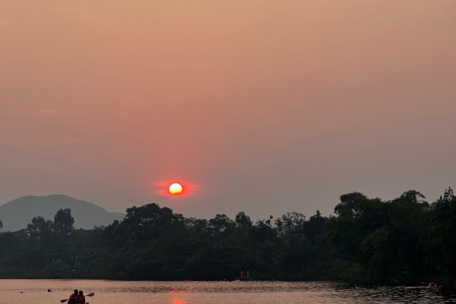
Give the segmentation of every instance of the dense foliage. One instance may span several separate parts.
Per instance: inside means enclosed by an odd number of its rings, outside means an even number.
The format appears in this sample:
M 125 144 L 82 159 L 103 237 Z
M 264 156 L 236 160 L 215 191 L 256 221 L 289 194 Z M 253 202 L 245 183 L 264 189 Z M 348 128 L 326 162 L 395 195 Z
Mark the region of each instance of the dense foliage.
M 221 213 L 210 219 L 186 218 L 154 203 L 139 207 L 129 208 L 123 221 L 115 221 L 109 226 L 85 230 L 73 228 L 74 220 L 69 209 L 59 210 L 52 221 L 39 217 L 33 218 L 27 228 L 16 232 L 0 232 L 0 277 L 7 278 L 19 277 L 36 278 L 96 278 L 138 280 L 229 280 L 239 276 L 241 271 L 255 279 L 302 280 L 327 280 L 371 284 L 411 284 L 423 281 L 435 280 L 455 287 L 456 261 L 456 197 L 450 187 L 439 200 L 431 204 L 427 203 L 423 195 L 416 191 L 408 191 L 392 201 L 383 201 L 378 198 L 371 199 L 360 193 L 350 193 L 341 196 L 339 204 L 335 208 L 335 216 L 324 217 L 318 212 L 307 219 L 305 215 L 295 212 L 254 222 L 243 212 L 239 212 L 234 220 Z

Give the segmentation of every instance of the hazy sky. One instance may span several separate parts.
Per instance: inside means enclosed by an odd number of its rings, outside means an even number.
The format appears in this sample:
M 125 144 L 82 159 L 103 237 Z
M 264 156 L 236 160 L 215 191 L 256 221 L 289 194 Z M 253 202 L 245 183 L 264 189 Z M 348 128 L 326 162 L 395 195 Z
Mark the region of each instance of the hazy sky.
M 85 0 L 69 1 L 0 0 L 0 205 L 24 195 L 65 194 L 95 203 L 110 211 L 155 202 L 187 216 L 210 218 L 221 212 L 232 217 L 242 210 L 255 219 L 296 211 L 312 216 L 318 208 L 324 215 L 330 215 L 342 194 L 359 191 L 370 197 L 395 198 L 408 189 L 421 191 L 432 203 L 449 186 L 456 187 L 456 4 L 454 0 L 353 1 L 295 0 L 194 0 Z M 164 194 L 163 187 L 174 181 L 182 182 L 187 193 L 177 197 Z

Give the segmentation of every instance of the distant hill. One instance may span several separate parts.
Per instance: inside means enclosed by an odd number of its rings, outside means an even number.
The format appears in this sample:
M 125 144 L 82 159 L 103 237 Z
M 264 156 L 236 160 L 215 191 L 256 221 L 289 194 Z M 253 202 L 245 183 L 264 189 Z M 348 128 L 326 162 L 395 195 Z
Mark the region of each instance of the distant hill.
M 3 227 L 2 231 L 7 231 L 11 221 L 11 230 L 16 231 L 26 227 L 31 221 L 34 216 L 42 216 L 43 218 L 53 220 L 56 212 L 60 209 L 70 208 L 75 222 L 73 227 L 78 228 L 90 229 L 96 226 L 109 225 L 115 220 L 122 220 L 125 214 L 114 212 L 109 212 L 102 208 L 92 203 L 70 197 L 66 195 L 51 195 L 47 196 L 26 196 L 19 198 L 0 206 L 0 219 L 3 223 Z

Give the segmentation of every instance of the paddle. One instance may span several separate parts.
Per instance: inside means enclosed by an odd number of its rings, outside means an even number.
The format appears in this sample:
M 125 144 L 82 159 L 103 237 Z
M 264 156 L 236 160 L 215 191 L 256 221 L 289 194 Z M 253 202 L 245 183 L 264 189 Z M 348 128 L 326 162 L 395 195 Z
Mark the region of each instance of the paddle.
M 92 297 L 96 294 L 92 292 L 93 293 L 90 293 L 84 296 L 87 297 Z M 60 300 L 61 303 L 65 303 L 63 302 L 70 300 L 68 299 L 64 299 Z M 88 304 L 87 302 L 86 304 Z

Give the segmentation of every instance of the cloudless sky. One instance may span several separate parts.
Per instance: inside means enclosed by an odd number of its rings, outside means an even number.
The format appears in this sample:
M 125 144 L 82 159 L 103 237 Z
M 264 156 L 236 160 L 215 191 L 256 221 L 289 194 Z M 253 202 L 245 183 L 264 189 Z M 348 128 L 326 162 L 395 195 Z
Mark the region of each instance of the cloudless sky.
M 0 205 L 24 195 L 65 194 L 92 202 L 112 211 L 154 202 L 188 216 L 211 218 L 221 212 L 232 217 L 242 210 L 256 220 L 296 210 L 310 216 L 318 209 L 325 215 L 330 215 L 342 194 L 357 191 L 372 197 L 391 199 L 408 190 L 419 190 L 432 202 L 456 181 L 456 0 L 343 0 L 234 0 L 224 1 L 202 0 L 89 0 L 67 1 L 0 0 Z M 180 196 L 165 195 L 164 187 L 175 181 L 183 183 L 185 193 Z

